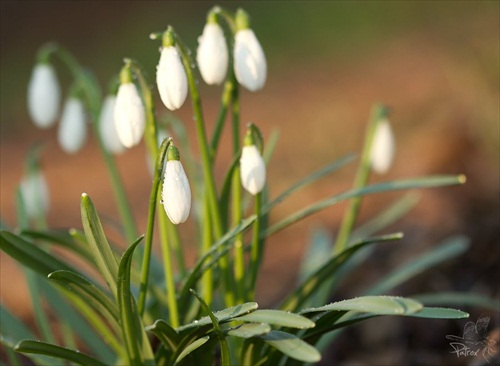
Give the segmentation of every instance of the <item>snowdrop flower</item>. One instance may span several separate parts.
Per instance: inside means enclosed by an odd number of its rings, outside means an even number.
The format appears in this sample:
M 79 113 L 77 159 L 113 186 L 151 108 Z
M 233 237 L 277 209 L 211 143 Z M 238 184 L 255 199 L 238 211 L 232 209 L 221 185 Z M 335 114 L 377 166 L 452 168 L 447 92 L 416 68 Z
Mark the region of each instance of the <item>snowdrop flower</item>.
M 138 144 L 141 140 L 143 136 L 145 128 L 145 109 L 136 86 L 132 81 L 132 76 L 129 68 L 126 66 L 122 69 L 121 78 L 121 83 L 118 90 L 114 111 L 114 118 L 115 128 L 120 141 L 125 147 L 130 148 Z
M 39 63 L 34 67 L 28 87 L 28 110 L 31 118 L 38 128 L 47 128 L 52 126 L 56 121 L 61 97 L 60 88 L 54 68 L 50 64 L 44 63 Z
M 250 133 L 247 133 L 242 150 L 240 161 L 240 176 L 243 187 L 250 193 L 254 195 L 262 191 L 266 180 L 266 172 L 265 163 L 258 149 L 253 143 Z
M 163 47 L 157 69 L 156 80 L 159 93 L 162 101 L 169 110 L 176 110 L 180 108 L 186 99 L 188 90 L 187 77 L 178 51 L 174 44 L 173 36 L 168 30 L 163 37 Z
M 189 183 L 180 160 L 178 149 L 170 143 L 167 153 L 167 161 L 165 169 L 162 191 L 162 198 L 165 211 L 171 222 L 176 225 L 185 222 L 189 215 L 191 204 L 191 193 Z
M 373 138 L 372 146 L 370 156 L 371 165 L 374 171 L 380 174 L 386 173 L 390 167 L 394 158 L 395 148 L 395 143 L 393 133 L 388 120 L 384 118 L 378 125 Z
M 202 34 L 198 39 L 199 45 L 197 51 L 197 62 L 203 79 L 208 85 L 221 84 L 224 80 L 227 72 L 228 62 L 228 51 L 223 31 L 221 27 L 217 22 L 215 13 L 211 12 L 208 17 L 208 19 Z
M 267 72 L 267 68 L 266 59 L 262 48 L 252 29 L 249 28 L 249 21 L 248 16 L 243 10 L 239 9 L 236 16 L 237 31 L 235 35 L 234 58 L 234 70 L 237 81 L 248 90 L 252 91 L 256 91 L 263 88 L 266 80 Z
M 101 137 L 103 143 L 106 150 L 117 155 L 125 150 L 125 146 L 121 142 L 118 135 L 115 125 L 114 120 L 114 110 L 116 102 L 116 96 L 109 94 L 105 99 L 101 110 L 99 122 L 99 130 Z
M 66 101 L 64 107 L 58 131 L 58 141 L 62 149 L 67 153 L 72 154 L 81 149 L 85 142 L 87 137 L 87 133 L 85 113 L 83 102 L 78 97 L 69 97 Z
M 44 176 L 40 170 L 37 170 L 29 173 L 21 180 L 20 188 L 25 206 L 27 216 L 32 219 L 40 216 L 48 212 L 49 206 L 49 191 L 47 183 Z

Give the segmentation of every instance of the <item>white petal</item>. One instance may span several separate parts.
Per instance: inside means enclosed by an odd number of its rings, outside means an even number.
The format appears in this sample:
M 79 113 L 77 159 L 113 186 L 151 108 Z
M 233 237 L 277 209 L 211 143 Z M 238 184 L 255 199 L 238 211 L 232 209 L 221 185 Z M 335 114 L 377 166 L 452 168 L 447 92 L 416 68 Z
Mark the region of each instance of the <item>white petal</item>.
M 162 196 L 164 208 L 169 218 L 173 224 L 177 224 L 185 222 L 189 215 L 191 204 L 191 193 L 189 183 L 181 163 L 176 160 L 171 160 L 166 163 L 165 174 L 162 190 Z
M 73 98 L 69 97 L 65 103 L 58 131 L 58 141 L 62 149 L 67 153 L 74 153 L 81 149 L 85 142 L 87 137 L 87 132 L 84 105 L 81 100 L 77 98 Z
M 145 112 L 143 104 L 136 87 L 133 83 L 127 83 L 125 84 L 121 84 L 118 90 L 114 112 L 114 117 L 115 129 L 122 144 L 128 148 L 135 146 L 141 141 L 145 128 Z
M 387 120 L 380 121 L 374 136 L 370 157 L 373 170 L 380 174 L 387 172 L 391 165 L 394 158 L 395 148 L 395 142 L 391 127 Z
M 24 201 L 26 212 L 29 218 L 34 218 L 47 212 L 48 212 L 49 206 L 49 192 L 47 183 L 44 176 L 41 172 L 36 172 L 24 177 L 21 182 L 21 190 Z
M 34 123 L 41 128 L 47 128 L 52 126 L 56 121 L 60 103 L 60 88 L 54 68 L 48 64 L 38 64 L 34 67 L 28 88 L 28 107 L 29 113 Z
M 240 162 L 240 176 L 243 187 L 249 192 L 254 195 L 262 191 L 266 180 L 266 172 L 265 163 L 263 159 L 255 145 L 248 146 L 243 146 Z
M 197 52 L 197 60 L 201 75 L 206 83 L 210 85 L 217 84 L 221 84 L 224 80 L 226 76 L 228 64 L 228 50 L 222 28 L 217 23 L 207 23 L 204 28 L 203 33 L 199 39 L 199 44 Z
M 117 154 L 121 153 L 125 150 L 125 146 L 121 142 L 118 136 L 114 121 L 114 110 L 116 102 L 116 96 L 112 95 L 108 95 L 104 101 L 99 120 L 99 129 L 101 137 L 105 148 L 112 153 Z
M 265 56 L 261 46 L 254 33 L 251 29 L 244 29 L 237 32 L 235 36 L 234 61 L 234 70 L 238 82 L 250 91 L 256 91 L 262 88 L 265 83 L 267 75 L 267 66 Z
M 162 101 L 169 110 L 175 110 L 180 108 L 183 104 L 187 96 L 188 89 L 187 82 L 187 77 L 178 52 L 174 46 L 166 47 L 162 50 L 159 63 L 157 69 L 157 86 Z

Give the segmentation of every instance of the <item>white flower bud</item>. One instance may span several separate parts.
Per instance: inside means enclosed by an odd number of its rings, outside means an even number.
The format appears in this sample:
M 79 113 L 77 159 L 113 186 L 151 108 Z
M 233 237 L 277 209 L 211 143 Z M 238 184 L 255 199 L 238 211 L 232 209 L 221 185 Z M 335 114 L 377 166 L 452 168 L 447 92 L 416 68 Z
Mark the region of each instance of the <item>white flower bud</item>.
M 116 95 L 109 95 L 105 98 L 100 115 L 99 122 L 99 130 L 101 137 L 103 143 L 106 150 L 117 155 L 125 150 L 125 146 L 121 142 L 118 136 L 114 121 L 114 110 L 116 102 Z
M 48 212 L 50 199 L 48 186 L 44 176 L 40 171 L 29 173 L 29 174 L 22 179 L 20 187 L 27 215 L 30 218 L 35 218 Z
M 374 171 L 380 174 L 386 173 L 390 167 L 394 158 L 395 148 L 395 140 L 388 120 L 386 119 L 380 121 L 374 135 L 371 149 L 370 158 L 371 165 Z
M 209 85 L 220 84 L 224 81 L 227 72 L 228 62 L 228 51 L 223 31 L 219 24 L 215 23 L 207 23 L 204 28 L 202 35 L 198 39 L 199 45 L 197 51 L 197 60 L 200 71 L 204 81 Z
M 128 148 L 135 146 L 140 142 L 143 136 L 145 128 L 145 110 L 140 96 L 136 87 L 131 81 L 127 83 L 122 83 L 118 90 L 114 111 L 114 118 L 115 128 L 121 143 Z
M 187 77 L 178 52 L 175 46 L 167 46 L 162 49 L 159 63 L 157 67 L 157 87 L 162 101 L 167 108 L 172 111 L 180 108 L 186 99 L 188 90 Z
M 256 91 L 263 88 L 266 80 L 267 72 L 267 66 L 265 56 L 261 46 L 254 33 L 250 28 L 238 30 L 235 36 L 234 57 L 234 69 L 236 78 L 241 85 L 251 91 Z
M 54 68 L 49 64 L 39 63 L 34 67 L 28 88 L 28 108 L 30 116 L 35 124 L 36 125 L 41 128 L 47 128 L 52 126 L 56 121 L 61 97 L 60 88 Z
M 162 192 L 162 198 L 165 211 L 171 222 L 176 225 L 186 221 L 189 215 L 191 204 L 191 193 L 188 180 L 181 163 L 179 160 L 171 159 L 170 154 L 171 145 L 169 148 L 169 159 L 166 164 Z
M 254 195 L 262 191 L 266 180 L 266 172 L 265 163 L 256 146 L 255 145 L 243 146 L 240 162 L 240 176 L 243 187 L 250 193 Z
M 72 154 L 81 149 L 85 142 L 87 137 L 87 132 L 85 112 L 84 106 L 82 102 L 79 98 L 69 97 L 65 103 L 58 131 L 58 141 L 62 149 L 67 153 Z

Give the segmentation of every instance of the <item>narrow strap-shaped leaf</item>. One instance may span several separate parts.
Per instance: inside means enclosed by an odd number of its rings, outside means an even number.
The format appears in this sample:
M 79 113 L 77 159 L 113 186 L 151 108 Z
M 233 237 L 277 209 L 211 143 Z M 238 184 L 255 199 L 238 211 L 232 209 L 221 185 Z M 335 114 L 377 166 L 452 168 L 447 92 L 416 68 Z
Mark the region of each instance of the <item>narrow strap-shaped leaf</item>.
M 448 260 L 461 254 L 468 248 L 468 240 L 464 235 L 446 240 L 446 242 L 441 245 L 426 252 L 418 257 L 414 258 L 398 267 L 377 282 L 378 283 L 366 292 L 367 295 L 374 295 L 386 293 L 392 289 L 428 269 L 444 261 Z
M 285 299 L 280 307 L 281 310 L 292 311 L 298 310 L 302 305 L 320 286 L 326 279 L 331 277 L 339 267 L 343 265 L 353 254 L 366 245 L 377 243 L 397 240 L 401 238 L 403 234 L 397 233 L 388 235 L 371 238 L 356 244 L 346 249 L 338 255 L 333 257 L 319 269 L 315 272 Z
M 242 321 L 260 323 L 265 323 L 285 327 L 301 329 L 305 329 L 314 327 L 315 323 L 309 319 L 297 314 L 279 310 L 267 309 L 257 310 L 248 314 L 238 317 L 237 320 Z
M 246 324 L 241 324 L 237 326 L 232 327 L 224 331 L 227 335 L 247 339 L 253 337 L 264 335 L 270 332 L 271 328 L 269 324 L 261 323 L 244 323 Z
M 0 231 L 0 249 L 19 262 L 29 268 L 39 273 L 45 277 L 50 273 L 59 270 L 74 270 L 65 263 L 54 256 L 49 254 L 32 243 L 21 237 L 6 231 Z
M 119 319 L 119 312 L 117 307 L 106 294 L 88 279 L 73 272 L 67 271 L 56 271 L 48 275 L 48 278 L 60 284 L 69 290 L 73 292 L 86 301 L 95 308 L 99 310 L 105 310 L 107 314 L 117 320 Z
M 435 176 L 421 178 L 417 178 L 405 180 L 392 181 L 368 186 L 360 189 L 355 189 L 324 199 L 294 213 L 270 227 L 262 234 L 264 237 L 269 236 L 279 231 L 304 218 L 347 199 L 379 193 L 400 190 L 437 187 L 444 186 L 461 184 L 465 183 L 466 179 L 464 175 L 453 176 L 449 175 Z
M 273 331 L 260 337 L 265 342 L 278 350 L 284 354 L 294 359 L 305 362 L 317 362 L 321 360 L 321 355 L 318 350 L 309 344 L 292 334 L 280 331 Z
M 468 318 L 469 314 L 465 312 L 459 310 L 447 308 L 433 307 L 425 307 L 418 312 L 411 314 L 404 314 L 404 315 L 413 317 L 422 318 L 447 319 L 459 319 Z
M 497 311 L 500 307 L 499 301 L 477 293 L 461 292 L 441 292 L 439 293 L 435 293 L 412 295 L 413 298 L 421 302 L 425 305 L 444 305 L 467 306 L 479 307 L 493 311 Z
M 409 298 L 390 296 L 364 296 L 351 299 L 343 300 L 319 307 L 304 309 L 299 313 L 304 314 L 319 312 L 338 311 L 355 311 L 365 313 L 369 313 L 381 315 L 393 315 L 412 314 L 419 311 L 424 307 L 421 303 Z
M 149 331 L 155 335 L 164 345 L 168 349 L 174 351 L 176 350 L 180 340 L 179 334 L 165 321 L 162 319 L 158 319 L 160 320 L 156 320 L 154 324 L 145 328 L 146 331 Z
M 296 182 L 277 197 L 262 207 L 261 212 L 264 213 L 268 212 L 275 206 L 281 202 L 286 198 L 296 191 L 317 181 L 327 175 L 337 170 L 351 162 L 356 158 L 355 154 L 348 154 L 338 159 L 318 170 L 308 175 L 304 178 Z
M 98 268 L 112 292 L 116 297 L 117 284 L 118 264 L 106 238 L 97 212 L 89 196 L 85 192 L 81 198 L 81 212 L 83 228 L 95 262 Z
M 78 364 L 86 366 L 90 365 L 101 366 L 106 366 L 106 364 L 92 357 L 77 351 L 44 342 L 29 340 L 24 340 L 16 345 L 15 350 L 22 353 L 31 353 L 45 355 L 77 363 Z
M 203 337 L 198 339 L 191 343 L 186 347 L 184 348 L 177 358 L 174 363 L 174 365 L 176 365 L 183 359 L 191 353 L 206 343 L 210 338 L 210 336 L 205 336 Z
M 226 340 L 225 335 L 222 331 L 219 324 L 219 320 L 217 318 L 211 310 L 206 302 L 192 289 L 190 291 L 196 298 L 199 301 L 202 308 L 208 315 L 212 323 L 219 340 L 221 355 L 221 366 L 230 366 L 231 363 L 230 358 L 230 354 L 228 345 Z
M 134 250 L 141 241 L 141 237 L 129 247 L 122 257 L 118 271 L 117 293 L 119 310 L 123 336 L 130 364 L 135 366 L 154 364 L 154 357 L 145 331 L 135 303 L 134 299 L 130 290 L 130 268 Z

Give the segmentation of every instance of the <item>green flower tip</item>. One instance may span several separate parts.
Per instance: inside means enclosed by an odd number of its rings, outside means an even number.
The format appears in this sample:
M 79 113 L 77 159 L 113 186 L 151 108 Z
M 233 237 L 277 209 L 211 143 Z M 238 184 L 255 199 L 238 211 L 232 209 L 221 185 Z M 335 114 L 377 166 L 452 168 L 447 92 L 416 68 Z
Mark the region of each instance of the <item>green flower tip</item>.
M 206 19 L 207 24 L 218 24 L 218 14 L 220 13 L 221 9 L 219 6 L 215 6 L 208 12 L 207 17 L 207 21 Z
M 170 47 L 175 45 L 175 41 L 174 37 L 173 32 L 170 26 L 169 26 L 167 30 L 163 33 L 162 39 L 162 43 L 163 47 Z
M 120 82 L 121 84 L 125 84 L 132 83 L 133 81 L 132 72 L 128 63 L 121 69 L 120 74 Z
M 180 155 L 178 149 L 171 143 L 168 148 L 167 153 L 167 161 L 171 161 L 174 160 L 179 161 L 180 159 Z
M 236 31 L 242 30 L 251 28 L 250 27 L 250 18 L 248 14 L 243 9 L 239 8 L 237 9 L 235 17 Z
M 245 135 L 243 143 L 244 146 L 248 146 L 255 145 L 252 133 L 250 129 L 248 129 Z

